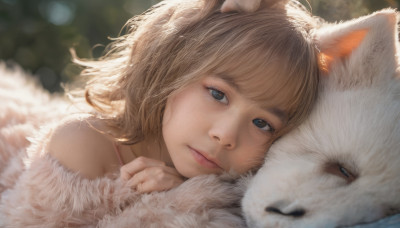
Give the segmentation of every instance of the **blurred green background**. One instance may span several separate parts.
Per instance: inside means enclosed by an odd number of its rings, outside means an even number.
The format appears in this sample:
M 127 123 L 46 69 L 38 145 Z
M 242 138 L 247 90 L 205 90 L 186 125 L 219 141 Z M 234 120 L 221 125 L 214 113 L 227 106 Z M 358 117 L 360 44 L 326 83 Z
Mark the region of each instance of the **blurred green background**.
M 79 57 L 86 58 L 95 58 L 101 55 L 106 45 L 110 42 L 109 38 L 118 36 L 125 22 L 134 15 L 141 13 L 160 0 L 0 0 L 0 59 L 10 64 L 17 63 L 40 80 L 44 87 L 52 92 L 61 91 L 60 83 L 71 81 L 79 72 L 79 68 L 71 64 L 70 47 L 75 48 Z M 313 13 L 331 22 L 343 20 L 367 14 L 376 10 L 388 7 L 397 8 L 400 4 L 400 0 L 301 0 Z

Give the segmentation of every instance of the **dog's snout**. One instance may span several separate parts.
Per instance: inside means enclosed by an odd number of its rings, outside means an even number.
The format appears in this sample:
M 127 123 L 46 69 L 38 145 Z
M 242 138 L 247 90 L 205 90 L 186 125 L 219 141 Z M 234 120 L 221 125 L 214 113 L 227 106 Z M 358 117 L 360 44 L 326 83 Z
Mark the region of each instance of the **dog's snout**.
M 306 214 L 306 210 L 300 207 L 296 207 L 286 206 L 288 204 L 282 204 L 282 202 L 279 203 L 272 206 L 267 206 L 265 209 L 265 211 L 269 213 L 276 214 L 284 216 L 296 217 L 296 218 L 304 216 Z

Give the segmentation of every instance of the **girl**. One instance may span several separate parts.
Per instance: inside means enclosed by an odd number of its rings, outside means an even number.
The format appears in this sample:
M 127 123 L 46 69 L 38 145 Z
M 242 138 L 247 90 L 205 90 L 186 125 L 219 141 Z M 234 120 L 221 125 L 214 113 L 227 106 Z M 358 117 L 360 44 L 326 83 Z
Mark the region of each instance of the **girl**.
M 86 68 L 81 75 L 92 77 L 86 86 L 84 93 L 86 100 L 96 111 L 90 114 L 70 117 L 55 129 L 48 144 L 49 153 L 64 166 L 86 178 L 93 179 L 120 171 L 120 177 L 140 193 L 168 190 L 182 183 L 185 179 L 204 174 L 219 174 L 226 172 L 241 174 L 258 167 L 272 142 L 301 122 L 308 113 L 316 97 L 318 74 L 315 51 L 309 30 L 313 27 L 312 20 L 308 14 L 292 4 L 285 9 L 277 6 L 250 13 L 220 13 L 222 1 L 214 0 L 172 0 L 161 2 L 142 15 L 135 17 L 128 22 L 129 32 L 115 41 L 105 56 L 97 61 L 75 60 Z
M 220 13 L 223 0 L 168 0 L 156 5 L 145 13 L 129 21 L 127 34 L 117 39 L 109 48 L 109 52 L 97 61 L 75 60 L 85 68 L 81 75 L 91 77 L 81 95 L 94 110 L 86 114 L 74 114 L 65 119 L 55 127 L 47 126 L 31 140 L 32 144 L 27 149 L 1 150 L 9 142 L 0 133 L 0 158 L 18 154 L 22 155 L 0 167 L 0 227 L 69 227 L 78 226 L 93 227 L 98 225 L 100 220 L 107 222 L 108 216 L 126 215 L 127 223 L 146 227 L 156 216 L 162 226 L 166 219 L 173 220 L 179 213 L 183 218 L 191 212 L 203 218 L 224 218 L 225 208 L 236 203 L 240 194 L 227 192 L 230 188 L 217 185 L 218 181 L 195 182 L 203 174 L 219 174 L 226 172 L 241 174 L 255 169 L 260 165 L 269 146 L 278 138 L 298 125 L 308 114 L 316 97 L 318 78 L 317 58 L 310 32 L 313 26 L 313 20 L 310 15 L 291 2 L 286 5 L 280 3 L 249 13 Z M 40 105 L 40 110 L 49 114 L 59 112 L 46 105 Z M 60 115 L 35 115 L 39 120 L 50 116 L 53 120 Z M 196 195 L 198 214 L 192 201 L 193 194 Z M 221 211 L 208 210 L 220 206 Z M 191 225 L 181 226 L 177 227 L 205 227 Z M 160 192 L 156 194 L 140 194 L 140 193 Z M 204 217 L 207 213 L 212 217 Z

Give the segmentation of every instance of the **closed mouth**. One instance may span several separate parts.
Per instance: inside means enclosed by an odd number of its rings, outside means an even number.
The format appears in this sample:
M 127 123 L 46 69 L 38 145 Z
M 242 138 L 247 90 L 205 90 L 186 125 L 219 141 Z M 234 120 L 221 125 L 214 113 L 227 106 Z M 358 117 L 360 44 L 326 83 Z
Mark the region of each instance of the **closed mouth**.
M 201 165 L 207 168 L 216 169 L 223 169 L 216 163 L 218 162 L 214 159 L 207 157 L 206 153 L 199 151 L 189 146 L 189 148 L 195 160 Z

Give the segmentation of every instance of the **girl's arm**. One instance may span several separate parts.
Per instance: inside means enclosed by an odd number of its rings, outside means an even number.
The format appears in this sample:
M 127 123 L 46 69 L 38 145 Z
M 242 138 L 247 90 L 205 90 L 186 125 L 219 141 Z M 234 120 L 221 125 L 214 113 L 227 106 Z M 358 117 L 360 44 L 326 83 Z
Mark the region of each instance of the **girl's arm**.
M 0 200 L 0 227 L 79 227 L 83 226 L 88 227 L 95 227 L 99 219 L 103 218 L 104 215 L 119 213 L 125 207 L 136 200 L 140 196 L 118 178 L 104 177 L 93 179 L 86 178 L 76 171 L 85 170 L 91 171 L 93 169 L 86 169 L 81 165 L 74 166 L 73 161 L 82 158 L 80 153 L 72 150 L 76 148 L 82 153 L 87 152 L 77 146 L 79 143 L 78 138 L 70 144 L 65 143 L 64 146 L 70 149 L 61 148 L 60 143 L 55 146 L 60 146 L 61 150 L 55 150 L 59 153 L 62 149 L 76 156 L 65 156 L 72 159 L 59 158 L 69 167 L 73 167 L 67 169 L 60 161 L 49 154 L 49 142 L 61 136 L 51 136 L 47 130 L 40 133 L 32 140 L 32 144 L 27 150 L 28 157 L 23 158 L 23 169 L 14 186 L 2 194 Z M 60 130 L 64 130 L 75 125 L 68 123 L 64 126 L 56 127 L 55 133 Z M 95 157 L 83 156 L 88 161 L 87 165 L 91 166 L 90 159 L 96 159 Z M 71 135 L 65 137 L 70 140 Z M 75 171 L 71 172 L 72 169 L 76 169 Z

